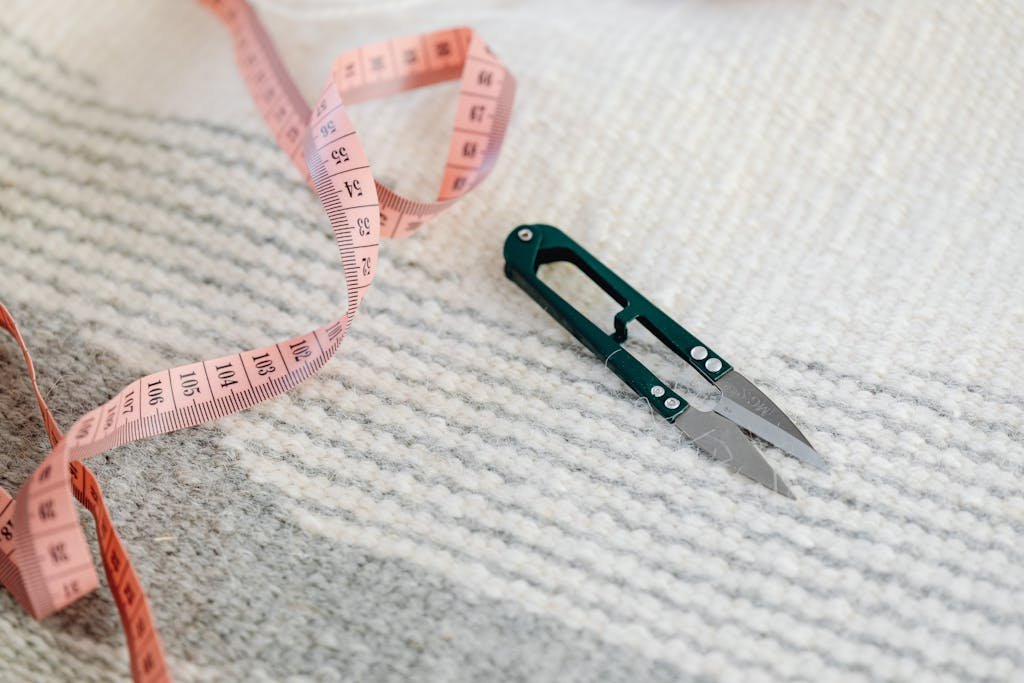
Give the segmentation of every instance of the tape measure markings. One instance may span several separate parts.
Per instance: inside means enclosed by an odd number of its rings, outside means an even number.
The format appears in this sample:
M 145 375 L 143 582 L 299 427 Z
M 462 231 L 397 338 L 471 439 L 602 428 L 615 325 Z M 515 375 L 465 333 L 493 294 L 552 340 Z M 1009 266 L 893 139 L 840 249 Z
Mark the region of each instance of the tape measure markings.
M 63 439 L 40 393 L 30 355 L 10 314 L 0 305 L 0 323 L 19 342 L 53 448 L 14 498 L 0 488 L 0 579 L 35 618 L 42 618 L 97 587 L 98 579 L 71 497 L 77 498 L 95 517 L 103 564 L 126 632 L 134 679 L 150 681 L 170 680 L 162 649 L 139 579 L 112 524 L 99 484 L 80 460 L 122 444 L 228 415 L 285 392 L 318 371 L 335 354 L 375 275 L 382 222 L 389 224 L 391 236 L 406 236 L 478 184 L 492 168 L 503 139 L 514 92 L 514 81 L 471 29 L 459 28 L 352 50 L 339 57 L 313 112 L 305 105 L 256 16 L 243 0 L 206 0 L 206 4 L 228 25 L 235 43 L 237 61 L 247 85 L 277 141 L 317 193 L 330 222 L 345 273 L 347 306 L 343 315 L 307 333 L 264 347 L 168 369 L 140 378 L 76 421 Z M 343 105 L 455 78 L 462 75 L 450 148 L 437 202 L 413 202 L 374 182 L 367 156 Z
M 133 676 L 137 680 L 158 680 L 167 672 L 162 648 L 153 626 L 152 614 L 134 569 L 115 530 L 98 484 L 91 472 L 81 463 L 71 463 L 69 470 L 73 495 L 85 506 L 94 517 L 102 560 L 128 642 Z M 0 517 L 0 530 L 0 580 L 10 588 L 18 602 L 30 609 L 23 587 L 17 584 L 18 569 L 13 557 L 16 547 L 13 541 L 13 498 L 0 487 L 0 500 L 5 501 Z M 17 326 L 5 307 L 0 303 L 0 326 L 13 336 L 21 349 L 38 406 L 51 444 L 55 445 L 63 438 L 42 396 L 30 354 Z M 83 574 L 84 566 L 77 565 L 54 577 L 62 583 L 68 596 L 83 594 L 89 590 L 88 585 L 79 585 L 77 577 Z M 38 512 L 42 517 L 60 514 L 55 505 L 70 501 L 66 496 L 40 500 Z M 48 486 L 40 487 L 39 492 L 57 491 L 63 482 L 58 480 Z M 61 552 L 64 548 L 55 544 L 50 552 Z M 73 523 L 77 524 L 77 516 L 72 508 Z M 88 569 L 95 576 L 90 557 Z

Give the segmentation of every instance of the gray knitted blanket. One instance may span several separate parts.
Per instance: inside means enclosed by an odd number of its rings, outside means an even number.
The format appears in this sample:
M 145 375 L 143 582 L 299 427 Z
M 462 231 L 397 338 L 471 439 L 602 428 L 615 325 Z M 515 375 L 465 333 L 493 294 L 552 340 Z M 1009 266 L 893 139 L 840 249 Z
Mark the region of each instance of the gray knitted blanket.
M 321 373 L 281 399 L 208 425 L 116 449 L 91 461 L 150 598 L 175 678 L 208 681 L 1024 681 L 1024 305 L 1024 8 L 1019 1 L 589 2 L 265 0 L 256 6 L 311 101 L 336 53 L 367 42 L 459 24 L 474 26 L 518 76 L 519 94 L 503 156 L 484 186 L 411 239 L 384 244 L 377 281 L 339 354 Z M 268 135 L 238 75 L 226 30 L 197 4 L 7 0 L 0 13 L 0 296 L 22 327 L 58 422 L 65 427 L 141 374 L 274 341 L 316 326 L 343 307 L 342 272 L 318 202 Z M 784 499 L 704 459 L 502 275 L 501 244 L 509 230 L 524 221 L 558 224 L 764 388 L 799 425 L 833 467 L 819 473 L 759 443 L 799 500 Z M 54 617 L 36 623 L 0 590 L 0 681 L 126 680 L 127 655 L 112 596 L 103 588 Z M 455 86 L 444 85 L 352 109 L 376 171 L 408 195 L 429 198 L 443 160 Z M 13 492 L 45 454 L 45 440 L 17 348 L 5 335 L 0 346 L 0 483 Z M 679 386 L 698 386 L 677 366 Z

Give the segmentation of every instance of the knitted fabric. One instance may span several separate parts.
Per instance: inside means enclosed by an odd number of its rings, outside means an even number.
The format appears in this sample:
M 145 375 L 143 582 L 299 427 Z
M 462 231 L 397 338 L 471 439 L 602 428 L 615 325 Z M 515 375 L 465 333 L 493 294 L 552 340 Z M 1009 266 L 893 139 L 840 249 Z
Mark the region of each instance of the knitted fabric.
M 335 361 L 285 397 L 208 425 L 116 449 L 91 461 L 149 596 L 175 678 L 208 681 L 889 681 L 1024 680 L 1024 356 L 1024 61 L 1024 8 L 1018 0 L 809 2 L 341 2 L 277 0 L 256 5 L 302 90 L 312 101 L 335 55 L 352 46 L 453 25 L 473 25 L 515 74 L 520 87 L 505 149 L 490 179 L 413 238 L 383 244 L 378 277 Z M 137 377 L 176 364 L 247 349 L 312 329 L 344 306 L 342 271 L 319 203 L 272 141 L 241 80 L 224 26 L 195 3 L 7 0 L 0 16 L 0 292 L 32 350 L 47 398 L 63 428 Z M 757 442 L 799 499 L 785 499 L 702 457 L 502 274 L 501 245 L 512 227 L 534 221 L 558 225 L 758 384 L 790 415 L 832 466 L 821 473 Z M 36 623 L 0 590 L 0 680 L 126 680 L 127 654 L 111 595 L 104 587 L 52 618 Z M 430 199 L 443 163 L 456 89 L 452 83 L 352 108 L 376 174 L 409 196 Z M 0 483 L 13 492 L 45 454 L 45 439 L 14 343 L 0 339 Z M 701 388 L 688 371 L 643 338 L 634 346 L 681 387 Z M 580 281 L 554 274 L 571 291 Z

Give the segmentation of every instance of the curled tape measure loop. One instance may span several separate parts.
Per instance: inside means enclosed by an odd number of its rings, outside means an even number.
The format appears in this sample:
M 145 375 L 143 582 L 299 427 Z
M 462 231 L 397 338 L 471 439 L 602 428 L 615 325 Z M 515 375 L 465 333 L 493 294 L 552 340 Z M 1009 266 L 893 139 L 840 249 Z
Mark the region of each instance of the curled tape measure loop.
M 312 110 L 305 104 L 253 10 L 242 0 L 202 0 L 230 29 L 240 70 L 275 139 L 317 193 L 330 222 L 344 269 L 348 301 L 344 313 L 314 330 L 268 346 L 156 372 L 129 384 L 103 405 L 82 416 L 63 437 L 43 399 L 28 350 L 8 310 L 0 305 L 0 326 L 14 337 L 21 348 L 52 449 L 14 498 L 0 488 L 0 580 L 34 618 L 44 618 L 97 587 L 98 578 L 72 499 L 80 501 L 95 518 L 104 568 L 126 633 L 133 676 L 136 681 L 170 680 L 164 654 L 141 583 L 112 524 L 100 487 L 82 460 L 119 445 L 198 424 L 242 410 L 285 392 L 317 372 L 337 351 L 375 274 L 380 238 L 409 235 L 487 177 L 499 154 L 515 95 L 515 80 L 471 28 L 458 28 L 399 39 L 346 52 L 336 60 L 322 94 Z M 408 200 L 373 179 L 368 157 L 345 110 L 346 105 L 456 78 L 461 79 L 456 118 L 441 186 L 434 202 Z

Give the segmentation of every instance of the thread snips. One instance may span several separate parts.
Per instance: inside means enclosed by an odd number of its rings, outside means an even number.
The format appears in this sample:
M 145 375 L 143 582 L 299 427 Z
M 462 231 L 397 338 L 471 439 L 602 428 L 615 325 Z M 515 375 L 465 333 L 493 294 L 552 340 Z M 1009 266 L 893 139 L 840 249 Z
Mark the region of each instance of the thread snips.
M 667 421 L 676 425 L 693 444 L 716 461 L 791 499 L 793 494 L 741 428 L 765 440 L 804 463 L 826 470 L 827 464 L 786 414 L 770 399 L 723 358 L 659 309 L 563 232 L 550 225 L 520 225 L 505 239 L 505 273 L 642 397 Z M 712 411 L 697 410 L 621 345 L 627 338 L 627 325 L 636 320 L 719 390 L 720 396 Z M 614 333 L 608 334 L 540 279 L 537 272 L 541 265 L 562 261 L 575 265 L 623 308 L 614 316 Z

